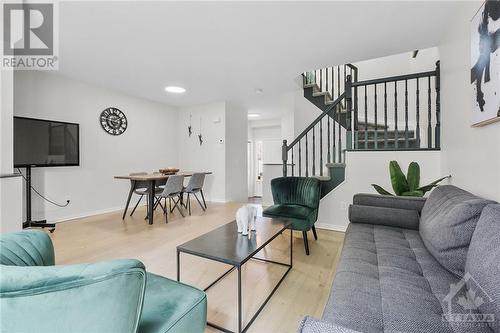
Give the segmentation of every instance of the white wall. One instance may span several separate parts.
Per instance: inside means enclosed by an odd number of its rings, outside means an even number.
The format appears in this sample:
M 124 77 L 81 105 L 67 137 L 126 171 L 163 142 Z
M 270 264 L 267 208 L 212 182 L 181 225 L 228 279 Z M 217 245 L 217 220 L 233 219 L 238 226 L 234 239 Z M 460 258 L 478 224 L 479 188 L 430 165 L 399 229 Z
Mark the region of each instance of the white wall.
M 13 93 L 14 95 L 13 86 L 13 76 L 14 74 L 12 70 L 0 70 L 0 89 L 1 95 L 0 130 L 1 128 L 0 143 L 1 152 L 0 161 L 0 174 L 9 174 L 13 172 L 13 122 L 12 118 L 13 114 Z
M 367 80 L 412 73 L 433 70 L 435 66 L 435 63 L 439 58 L 438 48 L 434 47 L 426 49 L 419 50 L 417 57 L 413 58 L 413 52 L 409 52 L 358 62 L 352 64 L 359 68 L 358 81 Z
M 186 170 L 199 171 L 210 171 L 214 174 L 206 176 L 204 192 L 207 200 L 212 201 L 226 202 L 226 162 L 225 158 L 226 142 L 226 102 L 218 102 L 198 106 L 178 108 L 178 113 L 179 119 L 176 132 L 178 136 L 178 165 Z M 193 133 L 189 138 L 187 128 L 189 124 L 191 114 Z M 200 118 L 201 120 L 201 132 L 203 140 L 203 144 L 199 145 L 198 135 L 200 132 Z
M 80 123 L 80 167 L 37 168 L 33 170 L 34 185 L 51 199 L 63 203 L 69 198 L 72 202 L 67 208 L 59 208 L 45 202 L 35 195 L 33 197 L 33 218 L 46 218 L 50 221 L 58 221 L 123 208 L 129 189 L 129 182 L 125 180 L 117 180 L 112 177 L 139 171 L 153 172 L 163 167 L 180 165 L 177 147 L 177 114 L 175 109 L 165 105 L 129 96 L 45 72 L 18 71 L 15 75 L 14 84 L 14 103 L 15 115 Z M 99 116 L 102 110 L 110 106 L 116 107 L 124 112 L 128 119 L 128 128 L 125 133 L 119 136 L 112 136 L 103 131 L 99 122 Z
M 448 26 L 449 30 L 442 44 L 438 47 L 441 58 L 442 153 L 442 172 L 453 174 L 452 183 L 485 197 L 500 201 L 500 122 L 478 128 L 471 128 L 471 108 L 472 90 L 470 82 L 470 20 L 481 5 L 481 2 L 462 3 L 462 9 Z
M 0 70 L 0 101 L 1 105 L 0 116 L 0 175 L 8 175 L 13 173 L 13 114 L 13 71 L 5 70 Z M 22 226 L 22 177 L 16 177 L 14 178 L 0 178 L 0 232 L 8 232 L 21 230 Z
M 321 228 L 344 231 L 347 227 L 348 223 L 348 205 L 352 203 L 353 196 L 357 193 L 377 193 L 370 184 L 374 183 L 379 185 L 392 192 L 393 192 L 390 182 L 388 165 L 390 160 L 397 160 L 401 167 L 405 173 L 410 162 L 415 161 L 420 164 L 421 172 L 421 184 L 424 185 L 445 175 L 440 173 L 440 154 L 437 150 L 428 152 L 422 151 L 408 152 L 400 151 L 398 152 L 346 152 L 346 178 L 345 182 L 331 192 L 321 200 L 318 221 L 317 219 L 316 227 Z
M 293 107 L 288 113 L 284 114 L 281 118 L 281 139 L 283 140 L 287 140 L 288 142 L 292 142 L 295 137 L 294 134 L 294 112 Z
M 226 143 L 226 154 L 225 158 L 226 162 L 226 201 L 247 202 L 248 196 L 248 184 L 247 180 L 248 170 L 247 152 L 248 130 L 248 121 L 246 109 L 238 105 L 231 103 L 226 103 Z

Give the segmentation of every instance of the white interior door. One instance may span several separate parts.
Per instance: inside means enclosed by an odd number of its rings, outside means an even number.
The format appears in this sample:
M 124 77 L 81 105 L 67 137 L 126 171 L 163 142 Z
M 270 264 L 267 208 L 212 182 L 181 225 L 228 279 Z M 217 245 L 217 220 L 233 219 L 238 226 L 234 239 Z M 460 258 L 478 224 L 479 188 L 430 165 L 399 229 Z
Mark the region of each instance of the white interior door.
M 248 197 L 253 197 L 254 195 L 254 183 L 255 167 L 254 158 L 253 147 L 253 143 L 252 141 L 248 141 L 247 146 L 247 152 L 248 174 Z

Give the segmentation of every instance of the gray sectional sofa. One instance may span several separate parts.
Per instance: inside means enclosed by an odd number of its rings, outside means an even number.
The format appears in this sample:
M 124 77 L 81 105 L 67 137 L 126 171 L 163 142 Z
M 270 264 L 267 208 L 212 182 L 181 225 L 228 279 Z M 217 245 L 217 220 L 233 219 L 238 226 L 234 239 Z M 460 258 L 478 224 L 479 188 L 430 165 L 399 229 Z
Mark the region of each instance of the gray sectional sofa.
M 337 269 L 330 296 L 321 319 L 305 317 L 298 330 L 305 333 L 330 332 L 354 333 L 361 332 L 500 332 L 500 204 L 477 197 L 457 187 L 448 185 L 438 187 L 427 198 L 408 198 L 363 194 L 359 194 L 354 197 L 349 213 L 350 224 L 346 233 L 343 250 Z

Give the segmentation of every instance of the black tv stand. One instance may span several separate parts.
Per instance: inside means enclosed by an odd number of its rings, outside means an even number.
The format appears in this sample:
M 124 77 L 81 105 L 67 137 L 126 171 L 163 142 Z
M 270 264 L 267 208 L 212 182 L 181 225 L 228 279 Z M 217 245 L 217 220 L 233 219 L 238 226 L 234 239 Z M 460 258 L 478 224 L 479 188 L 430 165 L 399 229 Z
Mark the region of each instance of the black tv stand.
M 55 231 L 56 225 L 53 223 L 49 223 L 45 220 L 32 221 L 31 216 L 31 166 L 26 166 L 26 174 L 25 178 L 26 184 L 26 221 L 22 225 L 23 229 L 28 228 L 32 228 L 36 227 L 41 228 L 52 228 L 48 230 L 52 233 Z

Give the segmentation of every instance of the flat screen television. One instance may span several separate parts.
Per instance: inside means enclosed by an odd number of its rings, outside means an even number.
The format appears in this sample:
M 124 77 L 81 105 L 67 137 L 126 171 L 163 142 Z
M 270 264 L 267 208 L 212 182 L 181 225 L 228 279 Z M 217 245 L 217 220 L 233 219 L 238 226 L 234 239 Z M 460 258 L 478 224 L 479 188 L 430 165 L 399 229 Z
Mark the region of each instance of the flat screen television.
M 67 166 L 79 166 L 79 125 L 74 123 L 19 117 L 14 117 L 14 167 L 44 167 Z

